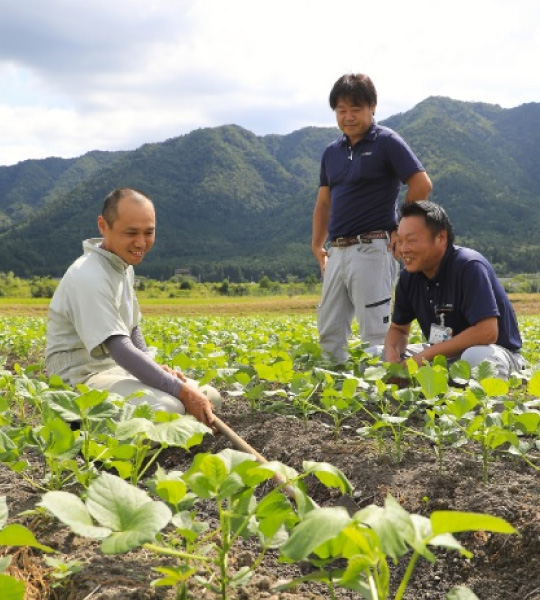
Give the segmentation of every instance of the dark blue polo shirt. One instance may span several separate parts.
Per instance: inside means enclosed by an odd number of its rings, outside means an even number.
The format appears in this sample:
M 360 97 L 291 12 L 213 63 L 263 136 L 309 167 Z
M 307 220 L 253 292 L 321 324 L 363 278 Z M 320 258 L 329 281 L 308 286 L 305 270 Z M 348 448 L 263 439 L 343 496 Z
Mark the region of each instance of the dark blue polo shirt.
M 498 317 L 498 339 L 495 343 L 512 351 L 518 351 L 522 345 L 516 317 L 512 306 L 491 265 L 484 256 L 474 250 L 457 246 L 450 246 L 447 250 L 436 275 L 430 280 L 422 272 L 410 273 L 405 270 L 401 273 L 396 289 L 394 309 L 392 321 L 399 325 L 406 325 L 417 319 L 426 340 L 428 340 L 432 323 L 440 324 L 441 307 L 444 312 L 444 325 L 452 328 L 454 336 L 485 318 Z
M 401 183 L 417 172 L 424 170 L 423 166 L 402 138 L 391 129 L 377 125 L 375 120 L 363 139 L 351 148 L 347 137 L 343 135 L 328 146 L 322 156 L 320 176 L 320 186 L 330 186 L 331 200 L 331 208 L 329 226 L 329 240 L 344 236 L 354 236 L 371 231 L 395 229 L 397 221 L 397 202 Z

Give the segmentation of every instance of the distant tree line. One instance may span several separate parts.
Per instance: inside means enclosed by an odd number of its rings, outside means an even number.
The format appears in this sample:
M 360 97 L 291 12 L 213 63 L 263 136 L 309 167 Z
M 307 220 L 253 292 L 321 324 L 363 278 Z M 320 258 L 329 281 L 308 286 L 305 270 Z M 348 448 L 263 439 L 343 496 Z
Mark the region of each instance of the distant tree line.
M 320 278 L 312 274 L 302 278 L 290 274 L 279 280 L 272 279 L 264 274 L 256 281 L 235 282 L 225 278 L 220 281 L 202 281 L 191 275 L 177 275 L 165 280 L 159 280 L 136 274 L 136 288 L 139 298 L 155 299 L 218 296 L 255 296 L 286 295 L 293 296 L 311 294 L 319 294 L 321 290 Z M 0 273 L 0 297 L 9 298 L 51 298 L 60 280 L 47 277 L 18 278 L 12 272 Z M 518 274 L 511 277 L 502 277 L 499 279 L 508 293 L 540 293 L 540 272 L 536 274 Z

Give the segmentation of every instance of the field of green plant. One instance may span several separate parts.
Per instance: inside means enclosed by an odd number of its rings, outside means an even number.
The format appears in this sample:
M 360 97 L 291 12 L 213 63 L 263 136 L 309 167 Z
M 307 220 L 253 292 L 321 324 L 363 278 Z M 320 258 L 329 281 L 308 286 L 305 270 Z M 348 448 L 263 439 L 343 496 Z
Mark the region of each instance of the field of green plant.
M 351 342 L 351 360 L 339 373 L 321 359 L 312 315 L 234 317 L 151 317 L 142 325 L 148 345 L 155 347 L 157 359 L 219 388 L 226 400 L 221 414 L 260 451 L 272 450 L 265 465 L 233 449 L 192 418 L 156 413 L 145 406 L 135 408 L 122 398 L 80 387 L 73 389 L 43 371 L 45 317 L 0 317 L 0 475 L 0 599 L 41 598 L 80 600 L 106 598 L 249 599 L 368 599 L 533 600 L 540 589 L 540 574 L 525 580 L 516 568 L 538 544 L 540 523 L 536 480 L 540 462 L 540 319 L 519 317 L 529 369 L 503 382 L 486 363 L 473 370 L 461 360 L 449 367 L 442 357 L 423 367 L 386 365 L 366 355 L 360 342 Z M 136 556 L 138 585 L 133 588 L 87 579 L 99 554 L 108 557 L 99 567 L 113 570 L 125 557 Z M 471 573 L 463 565 L 475 565 L 470 543 L 484 556 L 511 551 L 515 568 L 499 569 L 496 585 L 483 595 L 490 573 Z M 356 501 L 356 509 L 348 512 L 339 500 L 343 496 Z M 450 480 L 456 484 L 447 499 L 441 495 Z M 395 482 L 408 472 L 410 488 Z M 471 488 L 458 498 L 462 481 Z M 496 501 L 471 501 L 494 494 Z M 120 579 L 106 572 L 103 582 Z

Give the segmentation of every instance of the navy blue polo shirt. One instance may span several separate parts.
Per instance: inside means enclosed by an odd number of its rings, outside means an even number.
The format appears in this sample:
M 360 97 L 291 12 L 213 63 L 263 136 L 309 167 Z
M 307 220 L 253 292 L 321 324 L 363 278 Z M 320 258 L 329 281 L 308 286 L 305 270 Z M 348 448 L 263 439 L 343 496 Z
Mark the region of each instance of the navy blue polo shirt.
M 351 148 L 347 137 L 343 135 L 328 146 L 322 156 L 320 175 L 320 185 L 330 187 L 331 207 L 329 225 L 329 240 L 344 236 L 354 236 L 371 231 L 395 229 L 397 221 L 397 203 L 401 183 L 417 172 L 424 170 L 423 166 L 403 139 L 395 132 L 389 128 L 377 125 L 375 120 L 362 140 Z
M 410 273 L 405 270 L 401 273 L 396 289 L 394 308 L 392 321 L 399 325 L 406 325 L 417 319 L 426 340 L 428 340 L 432 323 L 440 324 L 441 307 L 444 312 L 444 325 L 452 328 L 454 336 L 483 319 L 496 316 L 498 320 L 498 337 L 496 344 L 514 352 L 521 348 L 522 342 L 513 308 L 491 265 L 484 256 L 474 250 L 457 246 L 450 246 L 446 252 L 436 275 L 430 280 L 422 272 Z

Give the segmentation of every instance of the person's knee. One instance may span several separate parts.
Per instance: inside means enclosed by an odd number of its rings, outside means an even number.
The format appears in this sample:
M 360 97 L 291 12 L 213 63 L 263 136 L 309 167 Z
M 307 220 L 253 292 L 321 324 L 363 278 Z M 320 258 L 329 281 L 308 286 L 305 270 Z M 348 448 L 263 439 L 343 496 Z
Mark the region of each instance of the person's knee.
M 486 360 L 495 360 L 494 354 L 490 346 L 472 346 L 464 351 L 461 356 L 461 359 L 464 360 L 472 366 L 472 367 L 477 366 L 482 362 Z
M 512 365 L 505 351 L 495 345 L 487 345 L 485 346 L 474 346 L 469 348 L 462 353 L 461 358 L 467 362 L 471 367 L 475 367 L 485 361 L 492 363 L 495 367 L 497 371 L 497 376 L 504 379 L 508 379 L 512 366 Z
M 379 357 L 383 359 L 384 361 L 384 350 L 385 346 L 383 345 L 374 345 L 365 349 L 364 351 L 368 354 L 375 357 Z

